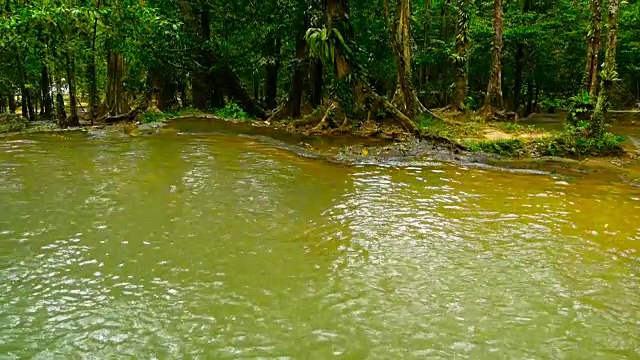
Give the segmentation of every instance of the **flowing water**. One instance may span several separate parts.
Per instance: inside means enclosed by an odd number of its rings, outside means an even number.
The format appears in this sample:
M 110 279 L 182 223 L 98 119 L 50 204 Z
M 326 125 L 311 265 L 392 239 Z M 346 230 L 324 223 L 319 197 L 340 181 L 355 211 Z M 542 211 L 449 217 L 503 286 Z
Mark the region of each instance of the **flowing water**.
M 520 175 L 444 165 L 423 168 L 348 167 L 302 158 L 252 139 L 228 134 L 170 134 L 133 138 L 42 135 L 5 139 L 0 142 L 0 358 L 210 358 L 479 359 L 636 359 L 640 357 L 640 189 L 587 177 L 568 181 L 540 175 Z

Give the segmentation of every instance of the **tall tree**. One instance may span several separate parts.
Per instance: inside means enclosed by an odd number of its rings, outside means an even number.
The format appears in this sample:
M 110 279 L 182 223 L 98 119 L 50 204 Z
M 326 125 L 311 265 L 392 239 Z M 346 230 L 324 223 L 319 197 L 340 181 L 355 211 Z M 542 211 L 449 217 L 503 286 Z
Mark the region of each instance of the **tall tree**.
M 609 0 L 608 16 L 607 23 L 607 39 L 604 66 L 601 75 L 601 87 L 594 112 L 592 116 L 591 127 L 592 136 L 597 138 L 603 136 L 605 129 L 604 112 L 606 112 L 607 104 L 614 83 L 618 77 L 616 59 L 616 55 L 618 35 L 618 24 L 620 5 L 619 0 Z
M 504 107 L 502 89 L 502 60 L 503 38 L 503 17 L 502 0 L 494 0 L 493 23 L 493 31 L 492 52 L 490 76 L 486 95 L 483 106 L 479 112 L 483 117 L 488 118 L 494 117 L 496 111 L 501 111 Z
M 395 95 L 394 103 L 399 105 L 400 110 L 407 116 L 411 117 L 415 114 L 417 98 L 411 87 L 412 71 L 411 72 L 412 50 L 411 27 L 411 9 L 409 0 L 397 0 L 395 15 L 395 36 L 391 46 L 394 47 L 397 76 L 397 87 Z
M 587 48 L 585 78 L 585 88 L 592 99 L 595 99 L 597 94 L 597 76 L 599 63 L 598 61 L 602 28 L 602 14 L 603 0 L 591 0 L 591 4 L 590 8 L 591 14 L 587 37 L 588 41 Z
M 457 110 L 463 110 L 465 107 L 465 102 L 467 97 L 468 81 L 469 48 L 470 46 L 470 28 L 469 0 L 457 0 L 457 16 L 455 44 L 456 53 L 452 55 L 453 61 L 456 66 L 456 76 L 454 94 L 452 99 L 451 108 Z
M 516 47 L 515 62 L 515 74 L 513 92 L 513 109 L 516 113 L 520 111 L 520 103 L 523 81 L 523 69 L 526 61 L 525 56 L 526 56 L 525 51 L 526 39 L 518 39 Z M 531 9 L 533 0 L 524 0 L 522 8 L 522 14 L 527 14 Z M 520 26 L 526 27 L 530 26 L 529 24 L 525 23 Z M 528 111 L 525 111 L 526 115 L 528 115 Z

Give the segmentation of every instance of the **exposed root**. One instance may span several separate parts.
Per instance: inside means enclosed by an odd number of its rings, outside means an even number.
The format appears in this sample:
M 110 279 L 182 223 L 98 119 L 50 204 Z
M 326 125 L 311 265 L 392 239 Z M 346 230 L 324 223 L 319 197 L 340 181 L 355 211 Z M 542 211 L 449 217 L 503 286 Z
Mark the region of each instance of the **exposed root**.
M 345 114 L 343 122 L 338 128 L 332 130 L 331 132 L 332 134 L 339 133 L 346 133 L 350 131 L 351 129 L 348 118 Z
M 323 115 L 320 113 L 312 113 L 299 120 L 294 121 L 292 125 L 295 128 L 303 127 L 314 124 L 318 124 L 319 121 L 321 121 Z
M 335 102 L 332 102 L 325 112 L 325 114 L 319 123 L 312 129 L 311 129 L 310 133 L 320 133 L 329 128 L 330 127 L 329 118 L 331 114 L 332 111 L 338 108 L 338 107 Z
M 280 105 L 270 116 L 267 120 L 269 122 L 273 122 L 278 121 L 290 115 L 289 106 L 285 104 L 286 105 Z

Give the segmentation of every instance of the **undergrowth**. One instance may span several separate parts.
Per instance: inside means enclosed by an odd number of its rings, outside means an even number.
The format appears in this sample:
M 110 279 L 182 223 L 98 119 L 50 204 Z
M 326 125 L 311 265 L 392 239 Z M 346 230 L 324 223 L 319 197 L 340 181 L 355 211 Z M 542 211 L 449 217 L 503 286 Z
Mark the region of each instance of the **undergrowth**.
M 578 121 L 576 126 L 568 125 L 564 131 L 545 137 L 537 139 L 533 142 L 535 152 L 541 155 L 560 156 L 612 156 L 621 155 L 624 151 L 621 144 L 625 139 L 618 135 L 607 133 L 600 137 L 593 137 L 589 136 L 589 123 L 586 121 Z
M 464 143 L 471 151 L 478 152 L 493 153 L 504 156 L 513 157 L 521 157 L 527 154 L 526 143 L 521 139 L 514 138 L 514 139 L 487 140 L 481 141 L 469 140 Z
M 202 111 L 191 107 L 187 107 L 178 109 L 172 110 L 164 112 L 154 112 L 148 111 L 144 113 L 140 116 L 140 122 L 145 124 L 149 123 L 162 122 L 168 119 L 181 116 L 190 115 L 195 115 L 202 114 Z
M 249 120 L 249 114 L 244 111 L 237 103 L 231 101 L 226 104 L 224 108 L 218 109 L 214 111 L 214 115 L 224 118 L 232 119 Z
M 15 132 L 21 131 L 25 130 L 27 126 L 28 120 L 20 116 L 16 115 L 11 115 L 7 114 L 5 115 L 0 115 L 0 133 Z
M 142 114 L 139 119 L 141 123 L 147 123 L 162 122 L 172 118 L 183 116 L 204 114 L 203 111 L 191 107 L 182 108 L 163 112 L 155 112 L 149 111 Z M 222 118 L 229 119 L 250 120 L 249 115 L 236 103 L 231 101 L 226 104 L 224 108 L 214 109 L 212 111 L 214 115 Z

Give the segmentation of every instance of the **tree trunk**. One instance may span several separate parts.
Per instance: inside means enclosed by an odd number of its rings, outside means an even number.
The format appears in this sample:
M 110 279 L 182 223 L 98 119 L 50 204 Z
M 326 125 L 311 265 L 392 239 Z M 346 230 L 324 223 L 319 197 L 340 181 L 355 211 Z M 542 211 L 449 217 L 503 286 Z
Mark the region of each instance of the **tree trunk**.
M 29 121 L 35 121 L 36 119 L 36 115 L 33 103 L 32 101 L 33 97 L 31 91 L 28 89 L 26 89 L 26 94 L 25 92 L 26 100 L 26 104 L 28 111 L 28 115 Z
M 41 116 L 45 118 L 49 119 L 53 117 L 53 101 L 51 93 L 51 87 L 47 66 L 44 64 L 42 64 L 41 77 L 41 83 L 40 81 L 41 89 Z
M 10 93 L 8 95 L 8 101 L 9 111 L 11 114 L 15 114 L 17 108 L 16 103 L 15 95 L 14 93 L 14 89 L 10 89 Z
M 411 88 L 411 64 L 412 54 L 411 50 L 410 9 L 410 4 L 409 0 L 397 0 L 395 18 L 395 37 L 392 41 L 392 47 L 394 51 L 397 71 L 397 87 L 393 102 L 400 105 L 400 109 L 404 114 L 410 118 L 414 115 L 416 108 L 414 101 L 416 97 Z
M 67 116 L 65 108 L 64 99 L 62 92 L 62 82 L 60 76 L 56 75 L 55 83 L 56 89 L 56 98 L 55 102 L 56 114 L 56 118 L 59 124 L 66 121 Z
M 590 8 L 591 14 L 591 18 L 587 38 L 588 38 L 586 59 L 585 80 L 585 90 L 590 94 L 591 99 L 595 99 L 597 95 L 597 74 L 599 65 L 598 61 L 602 28 L 602 14 L 603 0 L 591 0 L 591 4 Z
M 331 32 L 334 28 L 338 30 L 346 43 L 351 44 L 353 37 L 353 31 L 349 19 L 350 13 L 348 4 L 348 0 L 324 0 L 325 17 L 326 25 L 329 32 Z M 333 61 L 335 74 L 337 79 L 341 80 L 349 74 L 350 74 L 351 70 L 349 63 L 345 56 L 344 51 L 341 45 L 337 44 L 334 53 L 334 57 Z
M 300 20 L 295 42 L 296 46 L 296 55 L 295 62 L 292 69 L 292 75 L 288 107 L 289 105 L 289 115 L 295 118 L 301 116 L 301 111 L 304 88 L 305 76 L 308 72 L 307 55 L 307 48 L 305 38 L 305 34 L 306 30 L 309 26 L 309 18 L 306 10 L 303 10 Z M 304 5 L 307 1 L 302 1 L 301 4 Z
M 89 87 L 89 116 L 92 126 L 98 115 L 98 108 L 100 100 L 97 85 L 96 62 L 96 50 L 97 28 L 98 18 L 94 19 L 91 47 L 90 61 L 87 68 Z M 101 4 L 101 0 L 96 0 L 96 9 L 99 9 Z
M 282 42 L 279 36 L 274 39 L 270 38 L 267 42 L 269 60 L 265 68 L 265 102 L 268 109 L 275 109 L 277 106 L 278 74 L 280 66 L 280 53 Z
M 78 106 L 76 85 L 75 70 L 75 64 L 73 60 L 69 54 L 67 54 L 66 62 L 67 82 L 69 89 L 69 106 L 70 112 L 69 116 L 66 120 L 66 124 L 69 126 L 79 126 Z
M 108 111 L 111 116 L 115 116 L 128 113 L 130 109 L 126 99 L 124 88 L 124 77 L 125 71 L 124 66 L 124 59 L 123 55 L 114 51 L 108 51 L 107 86 L 106 103 Z
M 323 84 L 324 86 L 323 77 L 323 67 L 321 61 L 313 61 L 311 64 L 311 77 L 310 75 L 311 83 L 311 104 L 314 109 L 322 104 L 323 96 Z
M 455 41 L 456 47 L 456 58 L 455 56 L 456 74 L 454 96 L 450 107 L 455 110 L 464 110 L 467 95 L 468 85 L 468 66 L 470 41 L 469 32 L 469 11 L 468 0 L 458 0 L 458 17 L 456 27 L 456 37 Z
M 604 66 L 601 75 L 601 87 L 594 112 L 592 117 L 591 126 L 592 137 L 601 137 L 604 133 L 604 114 L 606 110 L 607 103 L 613 84 L 617 77 L 616 64 L 616 51 L 618 36 L 619 0 L 609 0 L 609 5 L 607 25 L 608 30 Z
M 191 76 L 193 104 L 196 108 L 204 110 L 213 107 L 218 107 L 222 104 L 211 104 L 212 96 L 216 79 L 211 80 L 211 68 L 215 61 L 211 52 L 201 48 L 197 50 L 195 55 L 204 68 L 196 71 Z M 192 28 L 198 40 L 203 44 L 210 40 L 210 9 L 205 7 L 197 12 Z
M 525 45 L 522 41 L 518 41 L 516 46 L 515 65 L 515 74 L 513 94 L 513 111 L 519 112 L 520 105 L 520 101 L 522 89 L 523 77 L 523 69 L 525 61 Z M 529 12 L 532 5 L 531 2 L 533 0 L 524 0 L 523 10 L 522 11 L 524 15 Z M 529 24 L 522 24 L 523 26 L 527 26 Z
M 429 45 L 429 33 L 431 22 L 431 0 L 425 0 L 425 20 L 423 30 L 424 38 L 423 45 L 423 49 L 427 49 Z M 421 65 L 419 72 L 419 88 L 420 92 L 424 91 L 426 87 L 428 79 L 428 70 L 427 65 Z
M 449 89 L 448 76 L 449 72 L 448 61 L 443 61 L 439 73 L 440 73 L 441 91 L 442 98 L 440 99 L 440 103 L 444 105 L 448 104 Z M 448 42 L 449 33 L 448 32 L 448 7 L 451 0 L 443 0 L 441 11 L 441 20 L 442 24 L 441 29 L 441 41 Z
M 526 109 L 524 115 L 525 117 L 530 115 L 533 111 L 534 107 L 534 84 L 533 82 L 530 78 L 527 82 L 527 100 Z
M 228 94 L 236 100 L 237 100 L 240 106 L 251 115 L 260 119 L 266 120 L 267 116 L 265 111 L 249 93 L 243 85 L 241 81 L 228 64 L 220 64 L 212 74 L 214 78 L 220 79 L 220 83 L 223 84 Z
M 492 45 L 492 63 L 486 97 L 482 108 L 479 112 L 483 117 L 488 118 L 493 117 L 495 111 L 500 111 L 504 109 L 502 90 L 502 59 L 503 37 L 503 13 L 501 0 L 494 0 L 493 40 Z

